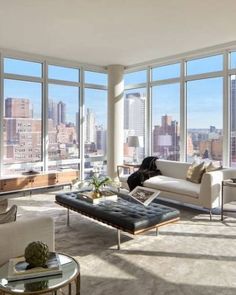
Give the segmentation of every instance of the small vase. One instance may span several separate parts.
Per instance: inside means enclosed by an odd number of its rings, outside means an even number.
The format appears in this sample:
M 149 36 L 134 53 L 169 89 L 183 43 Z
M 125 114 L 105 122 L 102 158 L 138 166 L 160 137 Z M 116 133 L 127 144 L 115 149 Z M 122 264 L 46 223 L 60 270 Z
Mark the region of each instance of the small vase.
M 94 199 L 102 197 L 101 196 L 101 192 L 99 191 L 94 191 L 93 193 L 93 197 Z

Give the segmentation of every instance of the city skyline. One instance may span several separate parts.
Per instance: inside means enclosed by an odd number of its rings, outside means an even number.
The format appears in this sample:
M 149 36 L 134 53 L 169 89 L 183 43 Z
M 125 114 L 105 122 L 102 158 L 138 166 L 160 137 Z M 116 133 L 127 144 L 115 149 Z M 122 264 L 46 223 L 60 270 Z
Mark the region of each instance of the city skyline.
M 153 148 L 153 153 L 164 153 L 168 156 L 176 154 L 179 154 L 179 114 L 177 111 L 179 108 L 179 98 L 174 95 L 179 92 L 179 83 L 171 85 L 166 85 L 153 87 L 153 122 L 152 126 Z M 207 118 L 210 124 L 202 127 L 200 123 L 197 127 L 188 128 L 188 134 L 192 137 L 188 141 L 188 155 L 191 156 L 191 150 L 194 154 L 214 156 L 219 159 L 222 155 L 221 147 L 222 145 L 222 129 L 215 125 L 215 115 Z M 126 92 L 124 104 L 125 113 L 124 120 L 124 129 L 127 130 L 126 135 L 138 135 L 144 144 L 145 130 L 144 126 L 145 120 L 146 94 L 144 90 L 134 89 Z M 86 133 L 85 142 L 87 144 L 86 149 L 89 153 L 96 153 L 98 140 L 100 142 L 100 146 L 105 155 L 106 147 L 104 138 L 106 137 L 106 128 L 101 121 L 106 122 L 104 114 L 107 112 L 103 107 L 108 103 L 103 99 L 104 104 L 101 105 L 98 100 L 94 101 L 94 97 L 89 96 L 90 90 L 85 95 L 93 107 L 98 105 L 101 107 L 95 112 L 86 105 L 85 116 Z M 60 132 L 66 132 L 70 130 L 72 140 L 68 141 L 72 144 L 78 143 L 78 135 L 72 135 L 72 133 L 77 134 L 77 112 L 73 112 L 73 120 L 71 120 L 72 115 L 67 119 L 69 113 L 66 109 L 72 105 L 58 99 L 52 100 L 51 98 L 48 103 L 48 118 L 53 120 L 54 127 L 63 123 L 67 129 L 61 129 Z M 35 119 L 38 116 L 31 99 L 21 98 L 15 99 L 26 99 L 29 110 L 28 117 L 33 116 Z M 161 122 L 166 115 L 171 118 L 168 129 L 174 131 L 167 131 L 165 135 L 161 130 L 164 126 Z M 218 95 L 218 100 L 212 108 L 220 109 L 221 102 Z M 53 104 L 57 109 L 56 119 L 54 110 L 54 117 L 50 112 L 50 108 L 53 108 Z M 232 81 L 232 97 L 234 97 L 235 91 L 235 80 Z M 196 86 L 195 84 L 188 94 L 190 97 Z M 214 143 L 214 149 L 218 149 L 217 153 L 213 152 L 211 145 Z M 143 156 L 144 150 L 143 146 L 138 149 Z M 90 119 L 87 116 L 88 109 L 92 120 L 89 124 Z M 5 109 L 6 117 L 10 117 Z M 100 133 L 100 138 L 97 137 L 96 133 Z M 58 136 L 63 143 L 63 137 Z M 222 88 L 218 83 L 218 90 Z M 103 120 L 97 118 L 102 115 Z M 6 104 L 10 98 L 5 99 Z M 215 78 L 210 81 L 216 82 Z M 213 128 L 214 132 L 209 131 Z M 170 100 L 170 92 L 172 95 Z M 164 103 L 168 100 L 168 104 Z M 191 116 L 191 112 L 187 115 Z M 90 146 L 88 144 L 95 144 Z M 163 145 L 163 151 L 161 151 Z

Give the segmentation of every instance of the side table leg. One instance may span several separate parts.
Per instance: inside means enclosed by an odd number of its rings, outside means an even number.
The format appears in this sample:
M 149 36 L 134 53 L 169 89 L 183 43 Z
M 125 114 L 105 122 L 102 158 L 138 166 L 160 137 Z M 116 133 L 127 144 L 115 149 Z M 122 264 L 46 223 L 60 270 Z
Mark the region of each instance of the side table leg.
M 71 291 L 71 283 L 69 283 L 68 288 L 68 294 L 71 295 L 72 294 Z
M 224 212 L 223 208 L 224 204 L 223 206 L 224 200 L 223 196 L 224 186 L 223 182 L 222 180 L 221 189 L 221 221 L 223 221 L 224 217 L 224 213 L 223 210 Z
M 75 282 L 76 286 L 76 295 L 80 295 L 80 273 L 77 277 Z
M 120 229 L 118 229 L 117 232 L 117 249 L 120 250 Z
M 71 210 L 67 209 L 67 226 L 71 225 L 70 224 L 70 211 Z

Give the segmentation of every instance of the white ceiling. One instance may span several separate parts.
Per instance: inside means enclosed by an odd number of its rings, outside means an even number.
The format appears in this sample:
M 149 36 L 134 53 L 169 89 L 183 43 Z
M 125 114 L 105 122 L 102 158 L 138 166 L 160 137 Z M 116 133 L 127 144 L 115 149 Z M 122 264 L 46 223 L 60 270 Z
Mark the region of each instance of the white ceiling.
M 229 42 L 236 40 L 236 0 L 231 0 L 0 0 L 0 47 L 59 58 L 80 61 L 78 62 L 100 65 L 118 64 L 130 65 L 155 59 Z

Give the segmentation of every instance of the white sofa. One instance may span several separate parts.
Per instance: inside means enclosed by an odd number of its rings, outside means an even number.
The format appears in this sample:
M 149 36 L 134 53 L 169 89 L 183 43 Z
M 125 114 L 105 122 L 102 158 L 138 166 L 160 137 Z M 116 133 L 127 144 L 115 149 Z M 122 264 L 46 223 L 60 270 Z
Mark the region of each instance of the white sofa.
M 0 266 L 7 262 L 10 258 L 24 255 L 24 251 L 26 247 L 30 242 L 39 240 L 42 241 L 48 245 L 50 251 L 55 251 L 54 223 L 52 218 L 48 217 L 39 217 L 37 218 L 21 220 L 15 222 L 0 224 Z
M 146 187 L 156 189 L 161 191 L 159 197 L 179 202 L 182 204 L 188 204 L 203 207 L 208 209 L 211 211 L 212 208 L 219 207 L 221 202 L 221 186 L 222 180 L 227 178 L 232 177 L 236 170 L 230 169 L 225 169 L 204 173 L 202 180 L 200 184 L 193 183 L 186 180 L 187 170 L 191 164 L 183 162 L 171 161 L 158 159 L 156 162 L 157 168 L 161 171 L 162 175 L 152 177 L 145 181 L 143 185 Z M 129 175 L 124 175 L 119 177 L 123 187 L 127 187 L 127 179 Z

